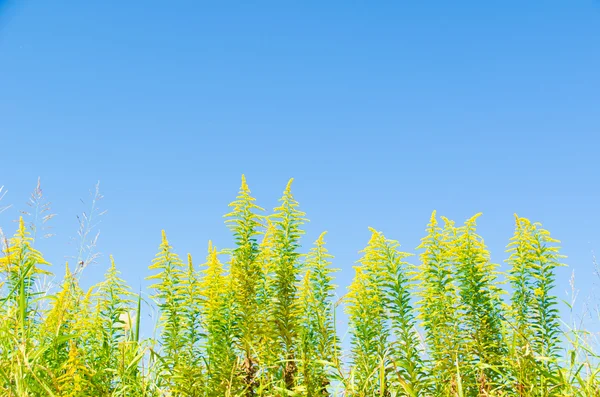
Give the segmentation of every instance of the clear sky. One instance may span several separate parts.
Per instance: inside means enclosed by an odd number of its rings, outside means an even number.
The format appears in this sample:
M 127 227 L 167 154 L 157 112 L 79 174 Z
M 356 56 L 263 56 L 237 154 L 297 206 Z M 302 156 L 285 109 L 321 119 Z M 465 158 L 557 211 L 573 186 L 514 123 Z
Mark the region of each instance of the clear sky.
M 60 274 L 65 255 L 73 255 L 76 247 L 66 244 L 77 231 L 76 214 L 88 208 L 81 203 L 98 179 L 105 197 L 101 204 L 107 211 L 100 226 L 99 250 L 105 255 L 84 272 L 83 284 L 99 281 L 113 253 L 125 279 L 138 288 L 160 243 L 160 229 L 165 228 L 172 244 L 182 256 L 189 252 L 202 263 L 209 238 L 222 248 L 232 243 L 222 218 L 237 191 L 244 172 L 259 205 L 273 209 L 289 177 L 295 177 L 294 193 L 311 222 L 306 226 L 305 249 L 324 230 L 339 273 L 340 294 L 353 278 L 352 267 L 369 238 L 368 225 L 401 242 L 403 249 L 414 253 L 433 209 L 459 223 L 481 210 L 480 229 L 497 263 L 505 260 L 504 248 L 512 234 L 515 213 L 543 223 L 562 243 L 570 268 L 560 269 L 557 293 L 563 299 L 573 269 L 583 298 L 594 288 L 592 250 L 600 251 L 600 2 L 594 0 L 486 1 L 268 1 L 246 2 L 218 1 L 44 1 L 22 0 L 0 7 L 0 180 L 8 192 L 2 203 L 14 206 L 0 215 L 0 224 L 9 234 L 38 177 L 57 217 L 51 221 L 56 236 L 39 244 Z

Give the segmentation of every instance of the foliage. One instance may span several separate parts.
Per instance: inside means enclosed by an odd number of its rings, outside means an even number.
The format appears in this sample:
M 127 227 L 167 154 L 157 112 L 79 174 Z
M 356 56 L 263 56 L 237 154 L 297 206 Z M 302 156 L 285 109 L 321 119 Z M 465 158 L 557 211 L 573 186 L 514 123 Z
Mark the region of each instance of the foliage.
M 292 193 L 290 180 L 273 214 L 263 215 L 244 178 L 226 219 L 233 238 L 233 248 L 220 251 L 209 241 L 205 263 L 197 265 L 189 254 L 183 262 L 163 232 L 155 259 L 150 263 L 151 303 L 158 313 L 155 337 L 141 337 L 141 319 L 145 300 L 124 281 L 112 256 L 103 280 L 84 292 L 78 281 L 85 267 L 95 262 L 97 235 L 90 234 L 102 212 L 96 206 L 101 196 L 96 185 L 90 214 L 81 218 L 75 271 L 67 264 L 62 282 L 52 288 L 39 279 L 52 276 L 48 263 L 35 244 L 36 236 L 49 237 L 44 231 L 53 215 L 38 183 L 29 203 L 33 210 L 29 224 L 20 218 L 14 236 L 8 239 L 0 232 L 0 395 L 12 397 L 39 396 L 148 396 L 241 397 L 340 396 L 363 397 L 425 396 L 458 397 L 493 396 L 538 397 L 563 396 L 600 397 L 600 361 L 585 330 L 561 325 L 558 302 L 554 292 L 556 267 L 562 266 L 558 243 L 541 225 L 517 216 L 514 234 L 508 245 L 507 271 L 501 273 L 476 229 L 477 214 L 460 226 L 445 217 L 441 226 L 433 212 L 413 264 L 410 253 L 401 251 L 399 244 L 374 228 L 357 264 L 347 294 L 337 299 L 332 255 L 327 250 L 323 232 L 305 254 L 300 241 L 306 219 Z M 348 318 L 350 350 L 344 353 L 337 329 L 337 307 L 343 302 Z

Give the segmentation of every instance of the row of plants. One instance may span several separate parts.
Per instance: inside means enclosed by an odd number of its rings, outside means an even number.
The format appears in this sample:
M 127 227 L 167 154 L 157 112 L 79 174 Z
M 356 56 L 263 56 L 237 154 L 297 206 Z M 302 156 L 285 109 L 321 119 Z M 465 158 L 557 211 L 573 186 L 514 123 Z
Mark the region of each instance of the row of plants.
M 67 265 L 64 278 L 54 289 L 43 281 L 52 276 L 48 262 L 36 247 L 42 225 L 51 218 L 38 186 L 32 197 L 36 222 L 29 224 L 21 218 L 13 238 L 3 238 L 0 265 L 0 396 L 201 396 L 205 397 L 300 396 L 387 396 L 600 396 L 600 367 L 588 333 L 563 326 L 559 316 L 559 303 L 554 293 L 555 269 L 562 264 L 558 243 L 540 224 L 515 216 L 515 232 L 508 245 L 507 272 L 500 273 L 476 228 L 477 214 L 461 225 L 432 213 L 413 265 L 397 243 L 373 228 L 346 294 L 338 300 L 333 282 L 332 256 L 327 252 L 324 232 L 306 253 L 300 249 L 305 217 L 287 184 L 279 204 L 269 216 L 255 203 L 244 177 L 238 195 L 225 218 L 234 238 L 234 248 L 220 250 L 209 242 L 207 256 L 200 262 L 177 255 L 163 231 L 157 255 L 149 267 L 150 299 L 160 314 L 154 337 L 140 338 L 145 297 L 133 291 L 122 278 L 112 256 L 104 280 L 85 292 L 79 284 L 82 271 L 95 257 L 84 249 L 96 241 L 88 232 L 94 211 L 81 219 L 81 252 L 74 267 Z M 342 305 L 348 316 L 350 351 L 342 350 L 335 319 L 337 305 Z

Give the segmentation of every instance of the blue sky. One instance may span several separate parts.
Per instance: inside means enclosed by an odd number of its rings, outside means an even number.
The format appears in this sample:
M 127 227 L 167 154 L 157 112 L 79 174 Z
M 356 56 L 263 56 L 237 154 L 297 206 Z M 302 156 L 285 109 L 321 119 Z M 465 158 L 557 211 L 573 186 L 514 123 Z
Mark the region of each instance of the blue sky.
M 261 206 L 273 209 L 289 177 L 295 177 L 294 192 L 311 222 L 306 226 L 305 248 L 325 229 L 329 248 L 335 256 L 341 294 L 353 278 L 352 267 L 369 238 L 369 225 L 400 241 L 404 250 L 414 253 L 433 209 L 459 222 L 481 210 L 480 229 L 497 263 L 505 260 L 504 248 L 512 234 L 514 213 L 542 222 L 562 243 L 570 268 L 560 269 L 557 293 L 563 299 L 573 269 L 582 298 L 594 289 L 592 250 L 600 251 L 599 205 L 600 99 L 600 3 L 592 0 L 502 1 L 343 2 L 289 1 L 230 2 L 177 1 L 169 3 L 150 1 L 41 2 L 31 0 L 11 2 L 0 11 L 0 153 L 2 168 L 0 183 L 9 191 L 2 203 L 14 206 L 0 215 L 0 224 L 9 233 L 39 175 L 56 217 L 52 222 L 56 236 L 39 244 L 60 275 L 65 255 L 73 255 L 76 248 L 67 244 L 77 230 L 76 214 L 88 208 L 81 203 L 98 179 L 105 197 L 101 204 L 107 211 L 100 226 L 99 250 L 105 255 L 84 273 L 84 285 L 99 281 L 112 253 L 125 278 L 137 289 L 158 246 L 162 227 L 181 256 L 191 251 L 197 262 L 203 262 L 208 239 L 225 248 L 232 242 L 221 218 L 236 195 L 243 172 Z

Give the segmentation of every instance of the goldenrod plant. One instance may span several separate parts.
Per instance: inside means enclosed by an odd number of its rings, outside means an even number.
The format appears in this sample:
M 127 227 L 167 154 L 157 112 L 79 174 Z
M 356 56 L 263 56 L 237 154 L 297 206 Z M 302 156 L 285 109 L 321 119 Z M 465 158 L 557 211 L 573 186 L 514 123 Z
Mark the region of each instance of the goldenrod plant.
M 559 241 L 551 237 L 549 232 L 538 223 L 532 223 L 527 219 L 516 216 L 515 234 L 507 248 L 511 255 L 507 261 L 511 267 L 509 271 L 509 279 L 514 290 L 511 303 L 512 326 L 514 357 L 515 361 L 513 366 L 518 387 L 523 390 L 534 390 L 542 396 L 553 395 L 560 395 L 561 389 L 558 379 L 558 362 L 561 339 L 561 333 L 556 296 L 552 292 L 554 285 L 554 268 L 561 266 L 558 245 Z
M 279 363 L 279 370 L 276 374 L 276 389 L 281 391 L 282 395 L 288 394 L 297 388 L 297 364 L 298 334 L 299 324 L 296 316 L 297 296 L 297 285 L 300 275 L 300 237 L 304 232 L 301 227 L 305 220 L 304 215 L 298 208 L 299 204 L 294 198 L 291 191 L 292 179 L 287 185 L 280 201 L 281 205 L 275 208 L 272 218 L 275 226 L 274 239 L 275 260 L 273 294 L 274 309 L 273 314 L 277 343 L 275 350 Z
M 386 300 L 385 293 L 382 287 L 383 281 L 377 250 L 379 242 L 377 232 L 372 234 L 367 247 L 362 251 L 363 255 L 355 269 L 356 274 L 352 283 L 349 288 L 346 308 L 349 317 L 352 339 L 352 365 L 348 387 L 350 394 L 357 396 L 368 396 L 387 395 L 389 386 L 388 367 L 387 362 L 389 358 L 389 340 L 390 332 L 386 315 Z
M 434 210 L 427 228 L 427 234 L 417 248 L 421 250 L 420 262 L 413 275 L 418 285 L 416 294 L 419 298 L 416 309 L 418 318 L 425 332 L 425 340 L 429 354 L 426 363 L 430 376 L 428 384 L 429 390 L 432 395 L 451 395 L 456 392 L 456 374 L 455 363 L 458 359 L 461 347 L 459 330 L 460 320 L 457 315 L 458 305 L 458 288 L 454 266 L 451 254 L 451 247 L 455 236 L 453 222 L 444 217 L 445 227 L 440 227 Z
M 323 231 L 306 257 L 304 277 L 299 289 L 298 319 L 300 328 L 299 337 L 299 373 L 304 394 L 318 396 L 327 396 L 331 387 L 331 373 L 339 364 L 339 355 L 340 347 L 338 338 L 335 331 L 334 317 L 334 289 L 332 273 L 338 270 L 332 268 L 330 259 L 334 257 L 329 254 L 325 246 L 324 237 L 326 233 Z
M 207 261 L 205 267 L 203 280 L 201 284 L 203 299 L 202 305 L 206 335 L 205 347 L 206 361 L 206 370 L 207 378 L 205 391 L 208 396 L 233 396 L 239 388 L 237 380 L 236 355 L 234 348 L 234 325 L 232 313 L 232 298 L 230 278 L 226 276 L 224 267 L 218 256 L 218 250 L 209 242 Z
M 178 362 L 174 377 L 174 394 L 186 396 L 201 396 L 204 388 L 205 376 L 205 367 L 203 363 L 204 358 L 203 349 L 204 332 L 202 314 L 201 278 L 200 273 L 194 266 L 192 256 L 188 254 L 187 266 L 181 282 L 183 287 L 181 291 L 183 298 L 181 304 L 181 311 L 183 319 L 182 342 L 182 351 L 179 353 L 181 358 Z
M 482 239 L 476 232 L 476 220 L 482 214 L 477 214 L 467 220 L 463 226 L 456 228 L 456 236 L 451 248 L 452 259 L 455 264 L 456 276 L 459 292 L 459 301 L 457 314 L 461 320 L 459 331 L 461 337 L 460 344 L 465 348 L 460 352 L 461 356 L 457 361 L 462 365 L 463 375 L 462 384 L 467 393 L 490 393 L 498 384 L 498 376 L 506 353 L 501 313 L 502 291 L 498 285 L 497 265 L 491 263 L 490 255 Z
M 161 347 L 160 355 L 156 364 L 160 370 L 158 378 L 168 388 L 174 387 L 173 377 L 181 364 L 184 342 L 184 330 L 185 320 L 184 316 L 185 310 L 183 304 L 185 298 L 183 282 L 184 278 L 184 263 L 174 251 L 167 239 L 166 232 L 162 230 L 162 240 L 155 258 L 149 268 L 159 272 L 147 278 L 156 282 L 149 287 L 156 292 L 153 296 L 161 313 L 159 324 L 162 337 L 160 341 Z
M 0 232 L 0 396 L 15 397 L 53 396 L 58 397 L 401 397 L 600 397 L 600 356 L 589 331 L 560 319 L 560 304 L 555 291 L 556 268 L 563 265 L 558 242 L 540 224 L 516 215 L 504 272 L 494 262 L 476 227 L 479 213 L 460 225 L 433 212 L 415 256 L 400 249 L 400 243 L 371 228 L 367 245 L 362 251 L 346 294 L 338 296 L 333 274 L 350 269 L 327 251 L 324 232 L 305 250 L 301 245 L 305 217 L 288 183 L 279 204 L 270 215 L 257 205 L 244 176 L 240 190 L 225 218 L 233 236 L 232 248 L 219 250 L 209 241 L 206 260 L 200 265 L 189 254 L 184 262 L 162 232 L 157 255 L 149 265 L 149 300 L 144 290 L 133 291 L 119 273 L 122 266 L 110 256 L 103 280 L 84 291 L 79 283 L 87 267 L 102 265 L 95 248 L 98 233 L 91 233 L 101 212 L 96 204 L 101 197 L 98 185 L 92 194 L 92 211 L 81 218 L 76 263 L 66 264 L 64 274 L 53 284 L 54 274 L 34 240 L 50 233 L 42 232 L 52 215 L 38 183 L 30 200 L 32 217 L 18 220 L 12 239 Z M 141 319 L 147 309 L 159 313 L 153 333 Z M 348 334 L 339 332 L 338 304 L 345 307 Z M 573 300 L 565 309 L 574 311 Z
M 244 175 L 242 178 L 242 183 L 239 194 L 236 200 L 229 205 L 234 209 L 225 216 L 234 236 L 235 246 L 230 264 L 232 291 L 234 295 L 234 309 L 233 315 L 236 319 L 236 326 L 235 337 L 237 349 L 241 354 L 240 359 L 242 363 L 242 374 L 247 396 L 254 397 L 257 384 L 256 374 L 257 370 L 256 348 L 258 347 L 258 331 L 259 327 L 257 286 L 261 279 L 260 274 L 262 270 L 258 260 L 259 250 L 257 236 L 261 234 L 262 224 L 262 218 L 256 211 L 265 211 L 255 204 Z

